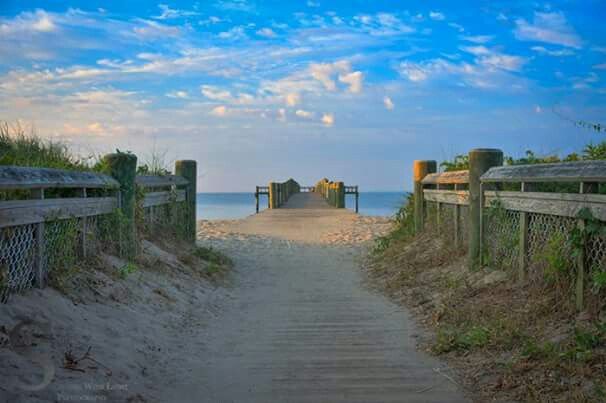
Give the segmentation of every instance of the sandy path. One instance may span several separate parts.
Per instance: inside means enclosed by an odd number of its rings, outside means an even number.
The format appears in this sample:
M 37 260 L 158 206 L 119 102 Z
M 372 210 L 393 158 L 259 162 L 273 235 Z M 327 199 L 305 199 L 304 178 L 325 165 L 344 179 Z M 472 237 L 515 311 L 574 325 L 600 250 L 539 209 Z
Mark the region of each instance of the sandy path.
M 204 333 L 206 350 L 195 366 L 188 365 L 175 375 L 179 384 L 166 390 L 160 401 L 254 402 L 445 402 L 467 401 L 448 377 L 452 374 L 446 365 L 415 349 L 415 335 L 419 332 L 407 311 L 364 287 L 357 261 L 368 239 L 387 228 L 385 220 L 358 216 L 348 211 L 329 208 L 315 195 L 294 195 L 285 208 L 267 211 L 244 220 L 201 223 L 200 243 L 212 245 L 230 254 L 236 262 L 235 286 L 233 296 L 217 319 L 211 322 Z

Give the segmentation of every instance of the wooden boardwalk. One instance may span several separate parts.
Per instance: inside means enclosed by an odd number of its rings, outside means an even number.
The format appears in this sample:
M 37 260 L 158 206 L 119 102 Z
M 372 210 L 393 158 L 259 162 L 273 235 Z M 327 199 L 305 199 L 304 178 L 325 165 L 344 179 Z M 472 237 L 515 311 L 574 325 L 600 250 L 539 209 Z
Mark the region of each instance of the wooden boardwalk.
M 321 240 L 331 231 L 349 229 L 357 216 L 351 211 L 329 207 L 321 197 L 313 193 L 294 194 L 282 208 L 264 211 L 232 225 L 233 234 L 213 243 L 234 257 L 236 264 L 236 282 L 231 303 L 221 311 L 209 326 L 204 342 L 206 351 L 201 354 L 199 366 L 183 372 L 183 383 L 163 396 L 175 401 L 243 402 L 467 402 L 461 391 L 447 378 L 453 374 L 444 364 L 417 350 L 415 346 L 418 329 L 405 309 L 390 302 L 385 297 L 366 288 L 358 265 L 359 247 L 339 246 Z

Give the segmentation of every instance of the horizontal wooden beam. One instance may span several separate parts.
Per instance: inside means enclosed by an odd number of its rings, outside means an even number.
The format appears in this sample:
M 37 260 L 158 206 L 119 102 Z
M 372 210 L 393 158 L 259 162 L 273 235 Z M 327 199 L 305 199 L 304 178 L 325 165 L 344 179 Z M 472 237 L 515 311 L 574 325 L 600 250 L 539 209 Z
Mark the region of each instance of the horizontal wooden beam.
M 172 175 L 159 176 L 147 175 L 140 175 L 136 177 L 135 182 L 136 184 L 145 188 L 166 187 L 173 186 L 180 186 L 187 185 L 188 181 L 184 178 L 180 176 Z
M 66 219 L 74 217 L 81 217 L 112 213 L 118 206 L 118 202 L 117 197 L 98 197 L 96 198 L 64 198 L 52 199 L 30 200 L 10 201 L 0 202 L 0 228 L 44 222 L 55 219 Z
M 439 173 L 435 173 L 429 174 L 420 182 L 425 185 L 436 184 L 465 184 L 469 183 L 469 170 L 462 170 L 460 171 L 454 171 Z
M 460 205 L 469 205 L 469 191 L 451 190 L 446 190 L 426 189 L 423 190 L 424 199 L 427 201 L 437 202 L 449 204 Z
M 119 183 L 110 176 L 93 172 L 75 171 L 47 168 L 38 168 L 14 166 L 0 166 L 0 190 L 19 189 L 69 188 L 115 188 L 119 187 Z
M 550 193 L 536 192 L 484 191 L 484 198 L 485 207 L 490 207 L 496 200 L 505 209 L 510 210 L 559 216 L 576 218 L 580 210 L 584 208 L 590 209 L 594 217 L 602 221 L 606 221 L 606 195 L 587 194 Z
M 525 182 L 530 183 L 535 182 L 606 182 L 606 161 L 581 161 L 575 162 L 523 165 L 518 165 L 495 167 L 491 168 L 481 177 L 481 181 L 485 183 L 506 182 Z
M 160 192 L 152 192 L 146 193 L 143 202 L 143 207 L 149 207 L 161 205 L 168 204 L 174 201 L 179 202 L 185 201 L 186 197 L 186 193 L 185 190 L 177 190 L 173 196 L 173 193 L 168 191 Z

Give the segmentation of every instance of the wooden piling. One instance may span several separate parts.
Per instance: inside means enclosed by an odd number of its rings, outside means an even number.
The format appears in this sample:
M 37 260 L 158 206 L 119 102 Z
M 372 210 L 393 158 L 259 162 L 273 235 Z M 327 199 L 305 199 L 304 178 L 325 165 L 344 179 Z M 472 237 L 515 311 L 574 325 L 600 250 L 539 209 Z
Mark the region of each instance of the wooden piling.
M 186 227 L 185 229 L 186 239 L 194 243 L 196 239 L 196 212 L 197 178 L 197 162 L 194 160 L 180 160 L 175 162 L 175 175 L 179 175 L 186 179 L 188 183 L 185 188 L 186 192 Z
M 419 233 L 423 231 L 424 227 L 424 205 L 423 186 L 421 182 L 424 177 L 429 174 L 437 172 L 437 163 L 433 160 L 415 160 L 413 164 L 414 199 L 414 210 L 415 214 L 414 218 L 415 228 L 415 233 Z
M 135 183 L 137 158 L 134 154 L 118 152 L 120 153 L 107 154 L 104 158 L 105 163 L 108 167 L 109 175 L 113 177 L 120 185 L 120 208 L 124 217 L 124 224 L 121 233 L 120 252 L 123 257 L 129 258 L 133 258 L 136 253 L 135 203 L 136 186 Z
M 469 152 L 469 226 L 470 230 L 469 239 L 469 259 L 468 264 L 471 269 L 475 269 L 481 265 L 482 233 L 482 223 L 483 193 L 480 178 L 489 168 L 503 165 L 503 151 L 496 149 L 476 149 Z

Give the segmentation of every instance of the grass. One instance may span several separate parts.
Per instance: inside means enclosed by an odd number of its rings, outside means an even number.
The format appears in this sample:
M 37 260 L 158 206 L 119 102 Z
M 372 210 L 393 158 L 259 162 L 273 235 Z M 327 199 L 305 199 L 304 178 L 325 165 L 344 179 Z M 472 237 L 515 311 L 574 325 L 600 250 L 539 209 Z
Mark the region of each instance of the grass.
M 397 233 L 388 235 L 380 248 L 376 248 L 367 263 L 368 273 L 372 280 L 394 299 L 413 307 L 420 321 L 434 331 L 423 343 L 426 349 L 447 360 L 460 376 L 460 382 L 473 392 L 477 401 L 498 401 L 577 402 L 606 401 L 606 321 L 598 308 L 595 312 L 589 309 L 580 315 L 575 311 L 572 293 L 562 293 L 551 280 L 564 281 L 568 273 L 564 271 L 562 241 L 554 237 L 543 251 L 542 260 L 545 265 L 554 265 L 553 269 L 542 282 L 519 283 L 507 272 L 493 283 L 484 283 L 492 272 L 486 270 L 468 271 L 464 250 L 457 250 L 430 232 L 416 236 L 402 236 L 404 230 L 396 228 Z
M 55 142 L 48 140 L 44 140 L 38 137 L 33 128 L 27 129 L 18 122 L 12 124 L 0 121 L 0 165 L 10 165 L 36 167 L 42 167 L 75 170 L 79 170 L 90 169 L 85 161 L 78 159 L 71 155 L 66 145 L 60 142 Z
M 225 266 L 230 267 L 234 264 L 229 257 L 211 247 L 206 247 L 196 246 L 193 251 L 192 254 L 196 257 L 205 261 L 209 262 L 210 265 L 219 266 Z

